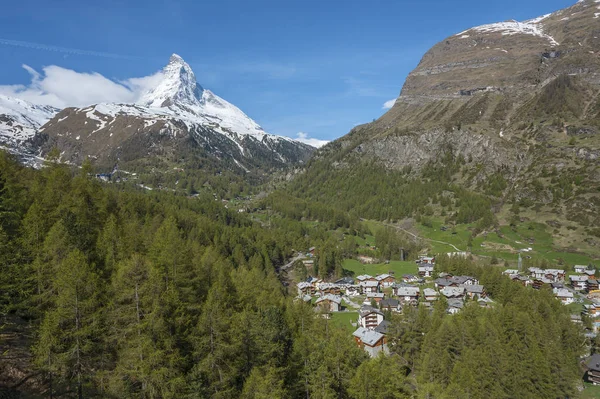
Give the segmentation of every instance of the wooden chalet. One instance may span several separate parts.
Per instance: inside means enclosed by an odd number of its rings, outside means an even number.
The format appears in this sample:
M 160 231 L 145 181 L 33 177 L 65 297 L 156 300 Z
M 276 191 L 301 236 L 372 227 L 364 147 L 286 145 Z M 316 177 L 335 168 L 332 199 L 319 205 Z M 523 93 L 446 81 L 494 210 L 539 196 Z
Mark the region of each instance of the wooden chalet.
M 600 385 L 600 354 L 594 354 L 584 362 L 583 367 L 585 371 L 584 379 L 588 382 L 594 385 Z

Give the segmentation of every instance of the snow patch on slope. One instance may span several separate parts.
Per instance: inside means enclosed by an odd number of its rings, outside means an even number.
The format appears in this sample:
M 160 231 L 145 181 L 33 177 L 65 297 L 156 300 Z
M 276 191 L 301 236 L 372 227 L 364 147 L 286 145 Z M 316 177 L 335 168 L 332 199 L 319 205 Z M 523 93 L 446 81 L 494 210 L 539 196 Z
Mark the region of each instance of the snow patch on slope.
M 473 31 L 484 33 L 500 33 L 505 36 L 520 34 L 530 35 L 546 39 L 554 46 L 558 46 L 559 44 L 553 37 L 543 32 L 542 22 L 553 14 L 547 14 L 542 16 L 522 22 L 514 21 L 510 21 L 488 24 L 471 28 L 459 33 L 454 36 L 463 36 L 467 33 Z
M 15 143 L 24 141 L 33 137 L 37 130 L 49 120 L 57 114 L 59 110 L 49 106 L 43 106 L 35 105 L 23 100 L 3 95 L 0 95 L 0 140 Z

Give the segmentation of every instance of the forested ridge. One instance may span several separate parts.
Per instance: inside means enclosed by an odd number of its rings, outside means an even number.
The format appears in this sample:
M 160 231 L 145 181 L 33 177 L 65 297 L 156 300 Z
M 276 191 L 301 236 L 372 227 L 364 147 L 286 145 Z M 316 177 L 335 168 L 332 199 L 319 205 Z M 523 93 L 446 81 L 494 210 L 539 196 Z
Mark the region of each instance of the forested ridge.
M 32 326 L 30 371 L 38 381 L 33 394 L 43 397 L 172 398 L 516 398 L 574 398 L 579 375 L 578 356 L 582 354 L 584 341 L 579 328 L 570 322 L 567 310 L 548 293 L 524 288 L 503 277 L 498 269 L 477 267 L 468 260 L 439 260 L 440 270 L 477 275 L 498 303 L 486 310 L 471 302 L 460 315 L 448 316 L 438 305 L 431 313 L 423 307 L 408 310 L 404 315 L 391 318 L 390 346 L 394 355 L 370 360 L 356 345 L 349 334 L 315 312 L 311 305 L 292 300 L 275 271 L 297 250 L 305 250 L 315 243 L 324 248 L 319 260 L 328 270 L 323 274 L 336 273 L 335 253 L 344 250 L 322 229 L 311 229 L 289 216 L 265 225 L 225 208 L 211 197 L 188 198 L 170 193 L 134 191 L 114 185 L 103 185 L 89 177 L 89 164 L 76 171 L 52 161 L 39 171 L 24 168 L 5 154 L 0 154 L 0 310 L 3 322 L 21 318 Z M 352 217 L 338 217 L 326 207 L 315 207 L 312 212 L 325 214 L 334 227 L 350 228 L 358 222 Z M 281 209 L 289 208 L 283 195 L 276 202 Z

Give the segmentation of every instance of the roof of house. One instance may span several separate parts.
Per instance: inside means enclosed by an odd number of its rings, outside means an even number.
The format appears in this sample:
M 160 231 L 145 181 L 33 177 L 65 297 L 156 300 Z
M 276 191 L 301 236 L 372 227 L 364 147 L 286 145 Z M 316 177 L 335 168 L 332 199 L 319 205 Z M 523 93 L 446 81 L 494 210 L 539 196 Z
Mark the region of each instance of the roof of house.
M 599 284 L 597 279 L 589 279 L 587 280 L 588 284 Z
M 383 293 L 375 293 L 371 292 L 366 294 L 367 298 L 384 298 L 385 294 Z
M 573 282 L 584 282 L 588 280 L 588 276 L 586 275 L 572 275 L 568 278 Z
M 384 299 L 379 303 L 381 307 L 398 307 L 400 303 L 397 299 L 391 298 L 388 298 Z
M 483 285 L 479 285 L 473 284 L 475 285 L 465 285 L 464 288 L 465 288 L 467 292 L 478 294 L 483 293 L 484 289 L 484 287 Z
M 453 308 L 462 309 L 464 305 L 464 303 L 462 300 L 458 299 L 449 299 L 447 302 L 448 306 Z
M 375 331 L 382 334 L 387 334 L 389 327 L 391 323 L 389 321 L 385 320 L 381 322 L 374 330 Z
M 339 289 L 340 288 L 337 284 L 333 283 L 323 283 L 319 284 L 319 290 L 335 289 Z
M 507 269 L 502 273 L 505 274 L 511 275 L 513 274 L 517 274 L 520 272 L 516 269 Z
M 317 304 L 326 301 L 330 301 L 339 304 L 341 304 L 342 298 L 338 295 L 327 294 L 318 299 L 315 303 Z
M 461 296 L 465 294 L 465 289 L 462 285 L 461 287 L 445 287 L 439 292 L 446 297 Z
M 359 315 L 362 317 L 364 317 L 369 314 L 374 313 L 378 314 L 383 316 L 383 312 L 380 311 L 380 310 L 370 306 L 364 306 L 360 308 Z
M 430 271 L 434 270 L 434 266 L 429 264 L 421 264 L 418 268 L 419 271 Z
M 419 292 L 419 288 L 417 287 L 400 287 L 396 289 L 396 295 L 401 296 L 418 296 Z
M 350 277 L 344 277 L 334 282 L 337 284 L 339 284 L 350 285 L 354 283 L 354 279 Z
M 554 282 L 551 284 L 552 288 L 553 288 L 557 289 L 565 287 L 564 286 L 564 284 L 560 282 Z
M 297 284 L 297 286 L 300 290 L 301 289 L 312 287 L 312 284 L 311 284 L 307 282 L 301 282 Z
M 362 327 L 359 327 L 352 335 L 360 339 L 363 344 L 370 346 L 374 346 L 385 336 L 379 332 L 373 330 L 369 330 Z
M 359 284 L 360 286 L 367 287 L 375 287 L 379 286 L 379 282 L 377 281 L 360 281 Z
M 370 279 L 374 278 L 373 277 L 369 275 L 360 275 L 356 277 L 357 280 L 362 281 Z
M 454 283 L 448 278 L 439 278 L 435 280 L 435 284 L 439 285 L 440 286 L 448 286 Z
M 431 288 L 426 288 L 423 290 L 423 294 L 426 296 L 438 296 L 439 294 L 438 292 Z
M 416 279 L 417 277 L 415 275 L 409 274 L 404 274 L 403 277 L 405 279 Z
M 562 298 L 573 298 L 574 296 L 572 292 L 566 289 L 560 289 L 556 291 L 556 296 Z
M 590 370 L 596 371 L 600 371 L 600 354 L 595 354 L 593 355 L 587 359 L 585 363 L 586 367 Z
M 589 276 L 591 276 L 595 274 L 595 270 L 591 269 L 588 269 L 584 270 L 584 273 Z

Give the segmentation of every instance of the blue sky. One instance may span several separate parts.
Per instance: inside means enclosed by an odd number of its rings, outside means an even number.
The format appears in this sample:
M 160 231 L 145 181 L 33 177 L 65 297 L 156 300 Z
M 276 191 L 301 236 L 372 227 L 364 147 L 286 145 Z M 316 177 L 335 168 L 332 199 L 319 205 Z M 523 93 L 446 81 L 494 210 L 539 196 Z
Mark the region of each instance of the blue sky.
M 431 46 L 449 36 L 473 26 L 510 19 L 525 20 L 572 5 L 576 0 L 433 0 L 429 1 L 377 0 L 214 0 L 210 1 L 138 0 L 73 1 L 69 0 L 19 0 L 5 3 L 0 17 L 0 92 L 11 91 L 10 85 L 25 85 L 12 90 L 26 90 L 36 72 L 53 76 L 62 73 L 56 80 L 47 79 L 43 89 L 64 92 L 69 103 L 86 101 L 82 94 L 72 95 L 68 91 L 79 84 L 75 74 L 64 74 L 64 69 L 89 74 L 101 85 L 104 76 L 114 82 L 152 75 L 166 64 L 171 53 L 178 53 L 192 66 L 200 84 L 239 107 L 271 133 L 295 137 L 300 131 L 313 138 L 331 140 L 346 134 L 354 125 L 370 121 L 384 114 L 383 103 L 398 96 L 405 78 Z M 112 87 L 104 93 L 108 97 L 115 95 L 121 89 Z M 27 72 L 23 64 L 35 70 Z

